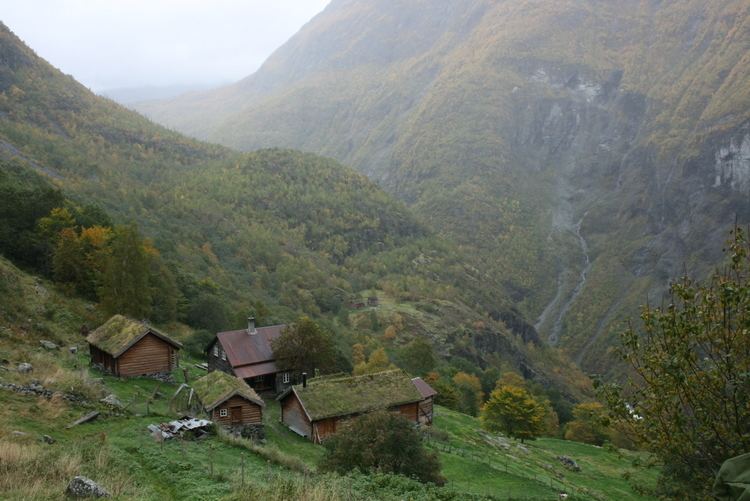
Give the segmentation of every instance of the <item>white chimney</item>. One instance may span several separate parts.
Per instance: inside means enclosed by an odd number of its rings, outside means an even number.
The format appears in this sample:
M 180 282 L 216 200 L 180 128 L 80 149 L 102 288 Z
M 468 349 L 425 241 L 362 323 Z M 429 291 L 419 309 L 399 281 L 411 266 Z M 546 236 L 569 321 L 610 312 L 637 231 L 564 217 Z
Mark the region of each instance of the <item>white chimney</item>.
M 257 330 L 255 326 L 255 318 L 253 317 L 248 317 L 248 334 L 253 335 L 257 334 Z

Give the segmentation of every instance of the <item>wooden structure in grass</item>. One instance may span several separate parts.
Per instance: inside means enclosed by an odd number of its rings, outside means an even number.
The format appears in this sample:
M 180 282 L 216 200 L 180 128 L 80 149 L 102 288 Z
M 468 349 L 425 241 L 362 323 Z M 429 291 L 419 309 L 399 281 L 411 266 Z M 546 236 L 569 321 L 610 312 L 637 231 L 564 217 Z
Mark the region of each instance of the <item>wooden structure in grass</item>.
M 411 380 L 421 395 L 422 399 L 419 403 L 418 410 L 418 417 L 420 424 L 431 426 L 433 421 L 434 411 L 434 397 L 439 393 L 420 377 L 416 377 Z
M 134 320 L 121 315 L 115 315 L 104 324 L 87 335 L 87 340 L 90 349 L 91 363 L 116 376 L 127 377 L 165 373 L 169 373 L 179 365 L 178 351 L 183 346 L 177 341 L 146 323 Z
M 195 381 L 192 386 L 203 412 L 207 414 L 211 420 L 218 424 L 228 427 L 262 426 L 263 418 L 263 410 L 266 405 L 254 390 L 242 380 L 221 371 L 214 371 Z
M 386 409 L 399 414 L 416 424 L 420 423 L 419 405 L 425 399 L 407 374 L 400 370 L 393 370 L 377 373 L 358 376 L 343 376 L 339 375 L 319 377 L 291 387 L 279 396 L 278 400 L 281 405 L 281 419 L 284 424 L 295 432 L 319 444 L 338 430 L 343 422 L 359 415 L 376 410 Z

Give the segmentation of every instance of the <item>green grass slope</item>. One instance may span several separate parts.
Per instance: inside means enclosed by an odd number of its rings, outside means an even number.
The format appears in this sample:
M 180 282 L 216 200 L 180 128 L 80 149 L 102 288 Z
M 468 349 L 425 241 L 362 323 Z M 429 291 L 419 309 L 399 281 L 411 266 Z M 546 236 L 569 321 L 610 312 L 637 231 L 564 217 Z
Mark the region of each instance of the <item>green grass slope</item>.
M 355 166 L 407 202 L 430 226 L 457 243 L 480 264 L 487 282 L 503 289 L 544 336 L 558 342 L 590 370 L 603 372 L 614 365 L 606 355 L 624 318 L 632 316 L 648 296 L 657 301 L 668 279 L 680 273 L 686 262 L 702 273 L 718 262 L 716 241 L 737 215 L 748 221 L 747 163 L 738 162 L 740 144 L 748 138 L 750 114 L 750 2 L 743 0 L 709 3 L 698 0 L 601 2 L 593 0 L 495 1 L 362 1 L 336 0 L 271 57 L 257 73 L 229 87 L 163 102 L 145 103 L 138 108 L 157 120 L 190 134 L 246 150 L 271 146 L 293 147 L 324 154 Z M 587 261 L 592 278 L 575 291 Z M 577 226 L 590 247 L 586 257 L 575 234 Z M 718 159 L 740 166 L 723 174 Z
M 383 475 L 345 477 L 320 474 L 315 468 L 324 450 L 289 431 L 279 422 L 280 410 L 277 403 L 269 400 L 264 418 L 267 440 L 263 446 L 217 436 L 204 440 L 155 442 L 146 428 L 149 424 L 167 421 L 179 415 L 169 401 L 178 385 L 147 379 L 121 380 L 90 369 L 79 328 L 81 322 L 101 322 L 102 314 L 94 305 L 64 297 L 51 284 L 27 275 L 0 258 L 0 350 L 3 354 L 0 383 L 28 384 L 35 381 L 55 393 L 50 397 L 19 394 L 0 387 L 0 417 L 4 424 L 0 433 L 0 496 L 4 499 L 62 499 L 66 483 L 75 475 L 87 475 L 104 485 L 116 499 L 254 499 L 365 500 L 498 499 L 553 500 L 562 491 L 579 500 L 649 500 L 639 489 L 654 485 L 657 470 L 645 466 L 646 456 L 553 439 L 541 439 L 524 445 L 481 431 L 477 419 L 438 407 L 434 429 L 426 445 L 439 453 L 448 484 L 442 488 L 428 487 L 407 479 Z M 113 392 L 128 408 L 123 412 L 112 412 L 97 399 Z M 69 424 L 92 409 L 103 413 L 96 421 L 67 429 Z M 562 454 L 575 458 L 582 472 L 567 471 L 555 457 Z M 189 357 L 181 357 L 192 381 L 201 374 Z M 189 330 L 177 324 L 162 327 L 182 340 Z M 31 374 L 16 373 L 15 366 L 21 362 L 31 362 L 35 368 Z M 50 352 L 39 345 L 41 339 L 55 341 L 62 349 Z M 40 436 L 50 435 L 56 443 L 45 444 Z M 173 374 L 178 383 L 184 379 L 180 369 Z M 68 346 L 79 346 L 79 353 L 69 354 Z

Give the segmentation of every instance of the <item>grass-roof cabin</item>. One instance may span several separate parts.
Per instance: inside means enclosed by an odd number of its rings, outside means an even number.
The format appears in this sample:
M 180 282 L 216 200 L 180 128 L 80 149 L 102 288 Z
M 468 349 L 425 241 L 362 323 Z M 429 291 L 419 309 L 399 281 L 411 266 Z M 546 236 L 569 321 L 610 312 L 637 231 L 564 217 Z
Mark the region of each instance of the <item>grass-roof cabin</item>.
M 178 352 L 182 345 L 164 333 L 145 323 L 128 318 L 121 315 L 115 315 L 104 324 L 89 334 L 87 340 L 90 349 L 91 363 L 116 376 L 127 377 L 165 373 L 171 372 L 179 363 Z
M 374 410 L 385 409 L 398 413 L 414 423 L 419 423 L 419 403 L 424 399 L 409 376 L 400 369 L 378 373 L 358 376 L 339 376 L 315 378 L 306 383 L 292 386 L 278 397 L 281 407 L 281 419 L 284 424 L 297 433 L 319 444 L 335 432 L 343 421 Z
M 220 371 L 214 371 L 195 381 L 192 386 L 202 408 L 212 421 L 221 425 L 232 428 L 251 428 L 254 435 L 258 435 L 258 431 L 262 430 L 264 402 L 253 389 L 242 380 L 233 376 Z

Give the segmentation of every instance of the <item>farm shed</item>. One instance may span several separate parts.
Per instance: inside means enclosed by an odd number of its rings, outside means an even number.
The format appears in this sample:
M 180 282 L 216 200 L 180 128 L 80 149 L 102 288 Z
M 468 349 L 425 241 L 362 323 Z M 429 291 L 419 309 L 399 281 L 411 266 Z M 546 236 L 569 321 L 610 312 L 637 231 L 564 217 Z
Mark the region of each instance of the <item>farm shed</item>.
M 262 430 L 263 420 L 263 411 L 265 404 L 255 391 L 242 380 L 220 371 L 214 371 L 195 381 L 192 386 L 196 396 L 200 402 L 201 410 L 207 414 L 212 421 L 225 427 L 247 429 L 253 430 L 253 436 L 259 435 L 258 431 Z
M 86 338 L 89 345 L 92 365 L 98 366 L 116 376 L 127 377 L 171 372 L 179 364 L 178 351 L 182 346 L 179 342 L 144 322 L 137 321 L 121 315 L 115 315 L 104 324 L 92 332 Z
M 434 389 L 420 377 L 416 377 L 411 380 L 421 395 L 422 399 L 419 403 L 418 409 L 419 411 L 419 423 L 425 425 L 431 425 L 433 421 L 434 407 L 434 398 L 438 393 Z
M 295 385 L 286 390 L 278 399 L 281 405 L 281 419 L 284 424 L 297 433 L 319 444 L 335 432 L 343 421 L 374 410 L 385 409 L 398 413 L 414 423 L 419 423 L 419 403 L 424 399 L 407 374 L 400 370 L 393 370 L 379 373 L 359 376 L 332 376 L 315 378 L 300 385 Z

